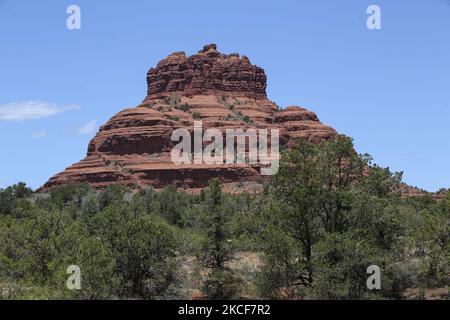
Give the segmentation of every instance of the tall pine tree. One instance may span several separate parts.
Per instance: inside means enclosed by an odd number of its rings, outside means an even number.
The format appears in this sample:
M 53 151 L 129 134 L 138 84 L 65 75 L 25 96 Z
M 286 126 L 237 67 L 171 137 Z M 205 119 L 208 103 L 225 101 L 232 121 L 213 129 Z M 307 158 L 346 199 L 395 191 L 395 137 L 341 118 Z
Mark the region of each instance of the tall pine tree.
M 228 299 L 233 298 L 237 290 L 237 282 L 233 272 L 229 266 L 229 262 L 233 259 L 234 251 L 230 237 L 229 218 L 223 207 L 222 188 L 218 179 L 214 179 L 210 183 L 206 199 L 206 207 L 205 226 L 206 238 L 203 247 L 203 267 L 210 269 L 203 286 L 203 293 L 210 299 L 218 300 L 219 299 Z

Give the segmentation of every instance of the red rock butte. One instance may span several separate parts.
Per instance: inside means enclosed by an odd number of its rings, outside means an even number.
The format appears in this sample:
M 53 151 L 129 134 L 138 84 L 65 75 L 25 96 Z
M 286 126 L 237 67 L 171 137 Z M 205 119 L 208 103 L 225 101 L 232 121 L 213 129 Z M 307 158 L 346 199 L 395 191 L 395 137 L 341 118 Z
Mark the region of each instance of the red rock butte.
M 172 130 L 179 128 L 193 129 L 193 120 L 202 120 L 204 130 L 209 128 L 226 129 L 280 129 L 280 145 L 289 148 L 299 139 L 305 139 L 317 143 L 336 134 L 334 129 L 321 123 L 315 113 L 297 106 L 291 106 L 281 109 L 266 96 L 266 75 L 263 69 L 250 63 L 249 58 L 235 54 L 221 54 L 215 44 L 207 45 L 195 55 L 188 56 L 183 52 L 174 52 L 147 72 L 148 95 L 141 104 L 136 107 L 123 110 L 114 116 L 104 125 L 90 142 L 84 159 L 52 177 L 40 190 L 71 183 L 86 182 L 96 188 L 103 188 L 114 183 L 135 187 L 148 185 L 158 189 L 171 184 L 184 189 L 197 189 L 206 187 L 209 180 L 216 177 L 221 179 L 225 186 L 225 190 L 239 192 L 239 187 L 253 186 L 262 181 L 259 165 L 238 164 L 196 165 L 177 165 L 172 162 L 170 154 L 172 149 L 178 142 L 171 142 Z

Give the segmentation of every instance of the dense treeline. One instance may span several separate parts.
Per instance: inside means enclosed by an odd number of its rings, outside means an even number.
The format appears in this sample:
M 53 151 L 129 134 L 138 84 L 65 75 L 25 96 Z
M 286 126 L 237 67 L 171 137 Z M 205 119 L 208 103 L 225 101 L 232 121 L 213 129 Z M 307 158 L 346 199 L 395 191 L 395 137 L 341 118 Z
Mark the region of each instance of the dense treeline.
M 218 180 L 212 180 L 209 188 L 196 195 L 181 192 L 170 186 L 158 193 L 148 186 L 133 192 L 123 187 L 113 186 L 99 192 L 84 184 L 72 185 L 53 189 L 48 194 L 35 194 L 22 183 L 0 190 L 0 297 L 8 299 L 114 299 L 118 298 L 159 299 L 191 298 L 197 289 L 205 298 L 218 299 L 246 297 L 288 299 L 402 299 L 407 288 L 414 288 L 423 293 L 428 288 L 443 288 L 448 286 L 450 250 L 449 232 L 450 193 L 440 201 L 427 196 L 416 198 L 400 196 L 396 191 L 402 176 L 372 164 L 369 156 L 355 154 L 351 139 L 339 137 L 315 146 L 304 141 L 283 156 L 279 172 L 260 194 L 225 195 Z M 382 269 L 381 290 L 367 290 L 367 267 L 377 265 Z M 69 265 L 79 265 L 82 277 L 81 290 L 69 290 L 66 285 Z M 260 259 L 256 269 L 243 271 L 239 268 L 241 252 L 254 252 Z

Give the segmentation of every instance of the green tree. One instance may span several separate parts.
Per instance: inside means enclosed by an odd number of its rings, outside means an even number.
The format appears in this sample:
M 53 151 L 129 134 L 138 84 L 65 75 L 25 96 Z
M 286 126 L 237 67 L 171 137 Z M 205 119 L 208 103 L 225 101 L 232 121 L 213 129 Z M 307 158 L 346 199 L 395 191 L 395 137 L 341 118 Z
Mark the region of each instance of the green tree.
M 8 188 L 4 190 L 0 189 L 0 215 L 10 215 L 15 213 L 16 201 L 12 188 Z
M 87 183 L 75 183 L 73 184 L 68 184 L 64 186 L 54 187 L 56 188 L 51 189 L 50 194 L 50 198 L 51 202 L 61 208 L 65 208 L 71 203 L 78 209 L 81 207 L 82 201 L 85 196 L 89 193 L 91 189 Z
M 259 287 L 264 295 L 279 298 L 307 297 L 339 299 L 368 297 L 365 284 L 367 266 L 377 263 L 384 267 L 390 262 L 395 240 L 401 233 L 400 221 L 396 218 L 395 197 L 390 195 L 394 183 L 398 183 L 399 175 L 393 176 L 389 170 L 370 165 L 370 157 L 366 155 L 358 155 L 354 150 L 351 139 L 341 136 L 337 136 L 316 146 L 303 140 L 292 150 L 283 155 L 279 173 L 273 180 L 273 200 L 280 209 L 275 211 L 270 219 L 271 225 L 263 234 L 264 265 L 259 275 Z
M 12 186 L 12 190 L 15 197 L 19 199 L 25 198 L 30 196 L 32 194 L 33 190 L 30 188 L 28 188 L 24 182 L 19 182 L 19 183 Z
M 177 191 L 176 187 L 174 185 L 170 185 L 165 187 L 163 191 L 158 194 L 159 205 L 157 209 L 159 213 L 159 215 L 165 219 L 171 224 L 181 227 L 185 226 L 185 212 L 189 202 L 185 194 Z
M 122 209 L 110 206 L 100 214 L 95 216 L 95 223 L 93 229 L 100 233 L 102 237 L 109 246 L 113 255 L 116 259 L 115 272 L 119 278 L 118 296 L 135 298 L 156 299 L 178 294 L 177 290 L 179 283 L 179 267 L 176 254 L 178 244 L 171 228 L 162 222 L 154 222 L 149 215 L 134 216 L 128 213 L 127 207 Z
M 107 207 L 110 206 L 114 206 L 119 207 L 124 203 L 124 199 L 126 191 L 127 191 L 125 187 L 121 185 L 110 185 L 104 190 L 100 194 L 98 199 L 99 203 L 100 210 L 102 210 Z
M 119 282 L 119 278 L 115 272 L 116 264 L 116 260 L 112 253 L 110 248 L 104 243 L 103 239 L 93 236 L 89 236 L 83 226 L 74 222 L 70 227 L 66 228 L 64 234 L 60 238 L 60 242 L 65 248 L 61 261 L 58 265 L 59 269 L 54 281 L 54 285 L 60 297 L 75 299 L 87 299 L 91 300 L 98 299 L 113 299 L 117 297 L 117 293 Z M 80 268 L 81 276 L 81 290 L 69 290 L 66 285 L 68 274 L 66 273 L 67 269 L 70 265 L 75 265 Z
M 223 203 L 221 185 L 219 179 L 214 179 L 210 182 L 208 192 L 206 196 L 206 212 L 204 225 L 206 236 L 203 246 L 202 265 L 210 270 L 204 283 L 203 290 L 207 297 L 211 299 L 227 299 L 231 298 L 236 294 L 238 282 L 229 266 L 229 262 L 233 259 L 234 253 L 233 246 L 230 238 L 231 234 L 229 226 L 229 217 L 226 213 L 223 207 Z

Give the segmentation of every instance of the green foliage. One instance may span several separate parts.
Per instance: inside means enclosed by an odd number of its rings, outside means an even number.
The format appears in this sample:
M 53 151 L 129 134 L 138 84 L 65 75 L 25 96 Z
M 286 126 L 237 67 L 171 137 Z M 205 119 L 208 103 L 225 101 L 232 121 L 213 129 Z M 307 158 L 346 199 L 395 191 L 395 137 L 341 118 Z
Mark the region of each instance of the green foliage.
M 168 185 L 158 196 L 158 206 L 156 209 L 158 214 L 162 217 L 166 219 L 170 223 L 182 227 L 185 223 L 185 218 L 184 213 L 188 199 L 181 194 L 177 192 L 176 188 L 172 185 Z
M 247 123 L 251 123 L 252 122 L 249 116 L 244 116 L 243 119 L 243 121 Z
M 50 197 L 32 204 L 26 217 L 17 218 L 12 216 L 6 216 L 0 219 L 0 279 L 5 279 L 17 285 L 9 294 L 13 298 L 99 299 L 124 298 L 158 299 L 181 297 L 179 266 L 176 253 L 179 246 L 173 227 L 142 210 L 133 210 L 133 202 L 127 202 L 124 187 L 110 187 L 98 195 L 78 184 L 52 190 Z M 82 290 L 72 290 L 66 288 L 67 275 L 66 270 L 71 265 L 80 266 L 82 279 Z M 141 197 L 142 201 L 153 195 L 149 190 L 144 190 Z M 78 198 L 81 194 L 85 194 L 80 203 Z M 74 208 L 78 213 L 73 215 Z
M 175 108 L 184 112 L 189 112 L 191 107 L 189 106 L 191 105 L 189 105 L 185 103 L 186 104 L 184 104 L 180 106 L 176 106 Z
M 232 244 L 231 235 L 229 224 L 229 216 L 224 209 L 223 205 L 221 185 L 218 179 L 213 179 L 210 183 L 206 198 L 206 207 L 208 215 L 204 217 L 204 228 L 206 235 L 203 245 L 202 260 L 202 265 L 210 270 L 205 280 L 203 290 L 207 297 L 211 299 L 228 299 L 233 298 L 236 293 L 238 282 L 229 266 L 229 262 L 233 259 L 234 253 L 234 249 Z
M 338 136 L 317 146 L 304 141 L 291 151 L 284 154 L 279 173 L 273 180 L 271 200 L 280 208 L 269 220 L 270 224 L 262 234 L 263 265 L 258 277 L 258 285 L 263 296 L 275 298 L 352 299 L 387 298 L 401 298 L 402 291 L 408 287 L 418 287 L 426 278 L 425 288 L 442 286 L 448 270 L 448 225 L 449 217 L 425 212 L 435 206 L 433 199 L 402 199 L 393 192 L 401 181 L 401 174 L 393 174 L 386 169 L 370 165 L 371 157 L 354 153 L 352 141 L 348 138 Z M 366 285 L 366 269 L 371 265 L 379 265 L 383 270 L 382 291 L 368 291 Z M 413 215 L 418 221 L 413 224 L 411 220 Z M 416 209 L 407 208 L 412 202 Z M 417 256 L 415 261 L 410 256 Z
M 50 193 L 50 198 L 51 202 L 61 208 L 68 206 L 72 202 L 77 206 L 81 205 L 83 197 L 87 195 L 90 190 L 90 186 L 86 183 L 81 184 L 69 184 L 65 186 L 53 188 Z
M 15 205 L 16 197 L 15 199 L 14 194 L 11 189 L 12 188 L 8 188 L 5 190 L 0 190 L 0 215 L 10 215 L 14 213 L 15 211 Z
M 120 207 L 124 202 L 124 197 L 126 190 L 127 192 L 126 188 L 120 185 L 113 185 L 109 186 L 100 194 L 98 198 L 100 209 L 101 210 L 105 209 L 106 207 L 111 206 Z
M 28 197 L 32 194 L 32 189 L 27 187 L 25 183 L 21 182 L 17 183 L 19 184 L 16 184 L 11 187 L 13 195 L 18 199 L 22 199 Z
M 153 107 L 156 103 L 157 102 L 151 101 L 153 102 L 145 103 L 143 106 L 146 108 L 152 109 Z
M 197 112 L 194 112 L 193 114 L 193 118 L 196 120 L 200 120 L 201 118 L 201 114 Z
M 86 184 L 75 184 L 58 187 L 45 194 L 32 192 L 23 182 L 0 191 L 0 298 L 15 299 L 168 299 L 189 298 L 190 289 L 201 290 L 208 299 L 225 299 L 247 296 L 255 298 L 300 299 L 402 299 L 407 287 L 421 291 L 448 286 L 450 251 L 450 192 L 441 191 L 439 200 L 432 196 L 402 197 L 397 192 L 401 186 L 401 173 L 391 173 L 389 169 L 373 165 L 370 156 L 356 154 L 351 139 L 339 136 L 316 145 L 303 141 L 293 149 L 283 154 L 279 173 L 266 183 L 261 194 L 224 194 L 219 180 L 211 180 L 208 188 L 195 195 L 181 192 L 171 185 L 158 192 L 147 186 L 134 191 L 118 185 L 95 191 Z M 372 264 L 382 268 L 382 290 L 371 291 L 366 288 L 367 269 Z M 82 290 L 69 290 L 66 285 L 70 265 L 80 266 Z M 257 256 L 258 270 L 246 271 L 239 270 L 239 259 L 245 251 Z
M 164 103 L 171 106 L 172 107 L 177 107 L 179 104 L 181 100 L 181 98 L 179 94 L 171 94 L 173 95 L 164 98 Z
M 106 221 L 107 228 L 100 227 L 105 237 L 109 241 L 113 254 L 116 258 L 116 272 L 120 280 L 119 297 L 137 296 L 145 299 L 152 299 L 161 298 L 171 287 L 175 283 L 177 264 L 175 258 L 175 250 L 177 246 L 173 232 L 165 224 L 153 222 L 148 216 L 134 217 L 129 217 L 111 207 L 104 214 L 98 217 L 100 226 L 104 226 Z
M 20 213 L 21 207 L 26 206 L 26 202 L 22 200 L 32 195 L 32 191 L 30 188 L 26 187 L 26 183 L 20 182 L 19 183 L 9 187 L 4 190 L 0 188 L 0 215 L 10 215 Z

